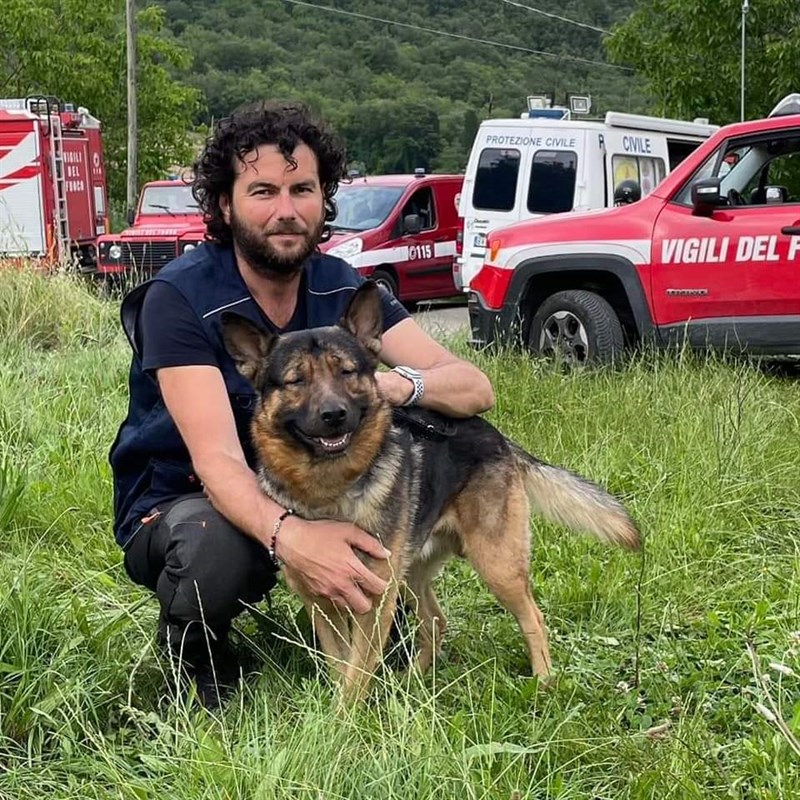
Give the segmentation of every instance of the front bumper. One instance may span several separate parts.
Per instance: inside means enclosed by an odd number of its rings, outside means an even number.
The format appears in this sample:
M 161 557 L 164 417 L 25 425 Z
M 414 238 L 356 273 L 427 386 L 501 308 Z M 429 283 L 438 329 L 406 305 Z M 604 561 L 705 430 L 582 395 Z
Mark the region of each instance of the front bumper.
M 516 304 L 506 304 L 499 310 L 488 308 L 485 304 L 482 297 L 476 292 L 470 291 L 468 295 L 468 311 L 470 326 L 470 337 L 467 344 L 476 349 L 482 349 L 494 346 L 517 346 L 523 342 L 523 320 Z
M 470 337 L 467 344 L 476 349 L 482 349 L 490 346 L 494 343 L 498 330 L 499 312 L 486 308 L 480 296 L 474 292 L 468 292 L 468 312 L 470 328 Z
M 99 248 L 98 272 L 108 274 L 133 272 L 145 276 L 153 274 L 178 256 L 178 240 L 115 240 L 102 242 Z M 119 257 L 115 259 L 110 256 L 111 247 L 119 248 Z

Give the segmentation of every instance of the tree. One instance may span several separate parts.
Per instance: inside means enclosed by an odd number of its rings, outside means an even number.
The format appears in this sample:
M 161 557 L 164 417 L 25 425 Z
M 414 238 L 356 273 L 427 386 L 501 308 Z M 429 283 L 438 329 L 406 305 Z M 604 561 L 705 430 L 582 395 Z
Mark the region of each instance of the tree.
M 706 115 L 719 124 L 739 120 L 740 89 L 741 0 L 718 0 L 700 3 L 695 0 L 642 0 L 634 13 L 623 23 L 615 27 L 606 42 L 608 53 L 615 62 L 632 66 L 645 78 L 664 115 L 687 118 Z M 797 90 L 797 76 L 800 71 L 800 6 L 796 0 L 757 0 L 751 4 L 746 23 L 746 117 L 751 118 L 766 115 L 780 97 Z
M 4 0 L 0 38 L 0 96 L 24 97 L 33 94 L 55 95 L 68 102 L 88 108 L 103 124 L 109 191 L 112 201 L 123 200 L 125 193 L 126 127 L 125 51 L 124 0 L 97 0 L 89 5 L 83 0 Z M 174 75 L 187 68 L 191 59 L 186 51 L 165 35 L 163 10 L 152 5 L 137 13 L 138 33 L 139 154 L 138 177 L 140 182 L 163 176 L 169 165 L 186 163 L 192 156 L 190 133 L 199 100 L 199 92 L 182 84 Z
M 394 100 L 378 100 L 355 105 L 342 132 L 348 144 L 348 152 L 365 162 L 369 171 L 381 173 L 412 173 L 416 167 L 422 167 L 429 171 L 433 165 L 441 146 L 438 114 L 429 106 L 411 99 L 400 99 Z

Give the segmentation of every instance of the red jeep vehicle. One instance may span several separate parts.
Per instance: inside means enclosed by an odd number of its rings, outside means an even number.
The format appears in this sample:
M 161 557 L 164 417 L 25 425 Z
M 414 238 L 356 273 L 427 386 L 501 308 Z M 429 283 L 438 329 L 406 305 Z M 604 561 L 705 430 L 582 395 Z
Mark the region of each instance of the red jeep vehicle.
M 136 211 L 129 221 L 130 227 L 118 234 L 105 235 L 98 238 L 98 259 L 97 272 L 99 276 L 133 275 L 138 279 L 146 279 L 176 257 L 202 243 L 205 235 L 205 226 L 197 205 L 192 195 L 191 185 L 179 180 L 162 180 L 148 183 L 142 188 Z
M 569 362 L 608 361 L 627 346 L 647 339 L 666 346 L 685 341 L 694 348 L 710 347 L 772 355 L 800 355 L 800 93 L 782 99 L 766 119 L 733 124 L 720 129 L 686 159 L 644 199 L 638 199 L 635 185 L 622 201 L 634 201 L 613 209 L 549 217 L 508 226 L 489 235 L 486 263 L 470 285 L 469 308 L 473 345 L 521 341 L 535 352 L 554 353 Z
M 453 283 L 453 267 L 460 224 L 457 212 L 457 200 L 464 179 L 459 175 L 427 175 L 420 171 L 412 175 L 396 175 L 357 177 L 350 182 L 341 184 L 335 198 L 338 214 L 332 225 L 334 236 L 320 247 L 322 251 L 346 260 L 364 276 L 371 277 L 404 302 L 461 295 Z

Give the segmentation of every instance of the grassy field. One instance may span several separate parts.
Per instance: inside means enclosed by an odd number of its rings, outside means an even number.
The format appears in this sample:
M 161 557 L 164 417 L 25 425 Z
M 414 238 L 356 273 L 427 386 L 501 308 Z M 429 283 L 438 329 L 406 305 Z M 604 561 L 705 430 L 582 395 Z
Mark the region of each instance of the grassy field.
M 499 400 L 490 420 L 538 456 L 589 475 L 625 498 L 645 533 L 644 555 L 619 552 L 534 520 L 534 589 L 549 624 L 556 679 L 546 690 L 531 679 L 517 626 L 462 564 L 452 564 L 438 584 L 451 625 L 442 659 L 425 679 L 385 670 L 368 705 L 341 718 L 332 715 L 330 686 L 292 624 L 298 603 L 281 589 L 266 606 L 240 617 L 238 634 L 253 670 L 225 712 L 215 716 L 175 699 L 172 684 L 153 648 L 157 604 L 127 580 L 110 529 L 111 483 L 105 455 L 125 411 L 128 352 L 117 327 L 117 305 L 96 299 L 73 281 L 0 270 L 0 798 L 150 798 L 467 799 L 786 798 L 800 796 L 800 714 L 798 574 L 800 567 L 800 384 L 748 366 L 681 356 L 642 356 L 624 371 L 566 375 L 519 355 L 478 358 L 493 379 Z

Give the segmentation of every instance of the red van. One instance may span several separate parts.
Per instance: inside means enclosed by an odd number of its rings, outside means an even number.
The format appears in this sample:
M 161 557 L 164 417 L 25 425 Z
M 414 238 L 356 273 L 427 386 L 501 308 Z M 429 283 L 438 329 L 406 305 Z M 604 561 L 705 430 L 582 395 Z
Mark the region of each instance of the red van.
M 411 175 L 393 175 L 358 177 L 340 185 L 335 200 L 338 212 L 332 226 L 335 235 L 319 249 L 349 262 L 364 276 L 371 277 L 403 302 L 461 295 L 453 281 L 453 264 L 456 253 L 456 241 L 460 226 L 457 211 L 458 196 L 462 188 L 463 176 L 418 173 Z

